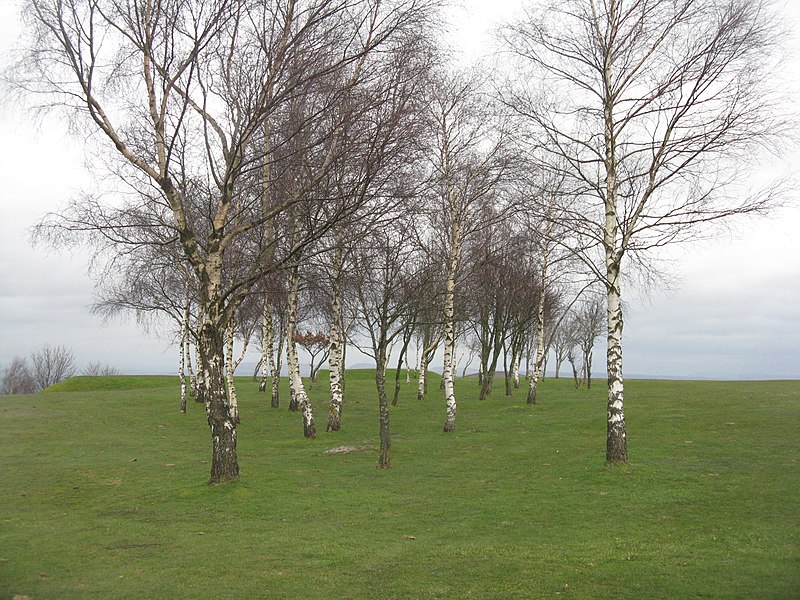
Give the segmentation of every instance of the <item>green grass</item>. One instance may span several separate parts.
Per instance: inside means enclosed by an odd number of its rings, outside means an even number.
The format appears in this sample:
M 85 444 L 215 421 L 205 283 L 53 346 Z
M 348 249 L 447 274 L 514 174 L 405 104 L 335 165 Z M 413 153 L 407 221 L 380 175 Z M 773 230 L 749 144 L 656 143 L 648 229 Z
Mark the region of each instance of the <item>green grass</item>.
M 36 598 L 416 598 L 800 598 L 800 382 L 693 382 L 629 381 L 626 387 L 630 464 L 621 468 L 604 466 L 605 414 L 603 386 L 575 391 L 568 380 L 545 380 L 537 407 L 525 406 L 523 392 L 508 400 L 498 388 L 493 398 L 479 403 L 474 378 L 458 382 L 460 399 L 456 433 L 443 434 L 444 406 L 434 380 L 428 402 L 417 402 L 412 385 L 404 387 L 399 407 L 392 408 L 392 470 L 378 470 L 376 452 L 323 456 L 323 450 L 344 444 L 377 444 L 377 401 L 370 372 L 351 372 L 348 378 L 342 433 L 325 434 L 325 384 L 312 389 L 319 435 L 315 441 L 303 440 L 301 416 L 282 408 L 274 411 L 249 379 L 238 380 L 242 420 L 239 432 L 240 482 L 209 487 L 210 436 L 202 407 L 191 402 L 188 415 L 178 415 L 177 381 L 169 378 L 75 378 L 36 396 L 0 397 L 0 600 L 22 594 Z

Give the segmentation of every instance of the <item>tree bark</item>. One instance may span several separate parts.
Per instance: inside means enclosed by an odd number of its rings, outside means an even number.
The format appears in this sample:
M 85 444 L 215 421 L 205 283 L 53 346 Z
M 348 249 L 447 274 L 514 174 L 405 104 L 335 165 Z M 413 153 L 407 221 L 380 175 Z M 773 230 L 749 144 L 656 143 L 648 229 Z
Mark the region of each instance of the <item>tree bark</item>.
M 420 356 L 419 372 L 418 379 L 418 400 L 424 400 L 427 392 L 427 380 L 428 360 L 427 353 L 423 350 Z
M 329 416 L 326 431 L 341 431 L 341 418 L 343 403 L 343 393 L 341 372 L 342 368 L 342 344 L 343 332 L 341 327 L 342 319 L 342 286 L 341 275 L 343 260 L 343 253 L 341 244 L 337 242 L 332 267 L 332 314 L 330 330 L 329 360 L 330 374 L 330 393 Z
M 537 307 L 536 326 L 536 343 L 533 364 L 533 373 L 530 379 L 529 389 L 527 399 L 527 404 L 536 404 L 537 400 L 538 383 L 542 374 L 542 366 L 546 358 L 545 351 L 545 311 L 546 291 L 549 284 L 548 279 L 548 267 L 549 253 L 545 247 L 542 258 L 541 289 L 539 295 Z M 558 364 L 556 370 L 556 378 L 558 378 Z
M 380 446 L 378 467 L 382 469 L 386 469 L 390 468 L 391 451 L 391 441 L 389 423 L 389 411 L 388 400 L 386 392 L 385 379 L 386 366 L 385 349 L 378 353 L 379 358 L 376 361 L 376 384 L 379 400 L 379 422 Z
M 273 347 L 274 339 L 272 328 L 272 317 L 270 309 L 270 304 L 266 300 L 262 317 L 262 332 L 261 355 L 261 377 L 258 388 L 259 392 L 266 392 L 267 380 L 272 364 L 270 357 L 270 351 Z
M 271 380 L 271 408 L 279 408 L 280 377 L 281 377 L 283 349 L 282 346 L 284 342 L 283 336 L 279 335 L 278 338 L 278 346 L 276 351 L 270 359 L 271 369 L 272 369 Z M 270 352 L 272 351 L 272 347 L 270 345 Z
M 212 459 L 210 483 L 217 484 L 239 479 L 239 469 L 236 445 L 236 424 L 230 413 L 226 391 L 224 367 L 224 344 L 222 334 L 218 326 L 214 324 L 213 315 L 208 315 L 208 311 L 200 333 L 201 368 L 203 375 L 203 395 L 205 402 L 208 420 L 212 436 Z
M 613 87 L 611 63 L 614 55 L 609 51 L 604 54 L 603 76 L 604 144 L 604 164 L 606 172 L 605 191 L 605 222 L 603 234 L 603 244 L 605 256 L 607 300 L 607 361 L 608 383 L 606 461 L 613 463 L 624 463 L 628 462 L 626 431 L 624 412 L 624 387 L 622 371 L 622 343 L 623 321 L 621 300 L 620 271 L 622 251 L 617 249 L 619 232 L 617 208 L 617 193 L 618 189 L 615 126 L 613 110 L 615 101 L 612 91 Z M 616 24 L 616 6 L 611 4 L 610 22 Z
M 203 396 L 205 389 L 205 385 L 203 369 L 201 367 L 201 356 L 200 345 L 199 341 L 195 345 L 195 361 L 197 366 L 196 379 L 196 388 L 195 401 L 199 403 L 205 403 Z M 196 326 L 196 339 L 199 340 L 203 321 L 204 321 L 204 313 L 202 303 L 200 303 L 198 307 L 198 314 Z
M 608 306 L 607 313 L 608 326 L 607 345 L 608 389 L 607 418 L 607 437 L 606 460 L 613 463 L 624 463 L 628 462 L 627 448 L 626 425 L 624 411 L 624 388 L 622 366 L 622 345 L 623 319 L 619 283 L 619 265 L 611 264 L 609 268 L 609 287 L 607 293 Z
M 186 360 L 188 347 L 189 325 L 189 294 L 188 287 L 184 297 L 183 309 L 181 323 L 180 352 L 179 377 L 180 379 L 180 413 L 185 414 L 187 410 Z
M 292 400 L 290 407 L 293 402 L 296 406 L 295 410 L 302 412 L 304 436 L 310 439 L 316 438 L 316 432 L 311 403 L 306 392 L 301 378 L 299 361 L 294 336 L 296 329 L 298 293 L 298 267 L 296 263 L 290 270 L 289 281 L 289 291 L 287 305 L 288 313 L 287 336 L 287 363 L 290 379 L 290 384 L 292 391 Z
M 399 399 L 399 395 L 401 387 L 401 378 L 403 362 L 407 355 L 409 345 L 412 337 L 413 331 L 412 324 L 409 324 L 404 331 L 403 336 L 402 343 L 395 372 L 395 381 L 394 392 L 392 402 L 392 406 L 397 406 Z
M 233 377 L 234 373 L 234 360 L 233 356 L 234 348 L 234 321 L 231 319 L 226 329 L 225 358 L 225 376 L 231 417 L 235 423 L 239 424 L 238 403 L 238 398 Z
M 462 216 L 455 213 L 456 208 L 453 196 L 455 192 L 451 190 L 449 194 L 450 198 L 451 228 L 451 244 L 448 268 L 448 275 L 445 285 L 445 291 L 443 313 L 444 347 L 443 376 L 446 416 L 444 427 L 444 432 L 451 432 L 455 430 L 457 403 L 454 386 L 455 356 L 455 332 L 454 313 L 456 280 L 460 258 L 460 253 L 462 241 L 462 232 L 458 219 Z

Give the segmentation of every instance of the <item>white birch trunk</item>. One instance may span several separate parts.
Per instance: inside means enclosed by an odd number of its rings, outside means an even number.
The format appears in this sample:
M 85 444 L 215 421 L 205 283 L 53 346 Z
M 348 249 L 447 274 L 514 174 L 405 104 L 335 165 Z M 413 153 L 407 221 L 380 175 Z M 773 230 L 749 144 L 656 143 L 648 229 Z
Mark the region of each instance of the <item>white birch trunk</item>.
M 611 68 L 612 52 L 607 52 L 603 67 L 604 89 L 604 164 L 606 173 L 605 206 L 605 224 L 603 234 L 603 244 L 605 256 L 607 300 L 607 361 L 608 383 L 607 422 L 607 437 L 606 460 L 613 463 L 624 463 L 628 462 L 626 431 L 624 412 L 624 388 L 622 370 L 622 343 L 623 321 L 621 301 L 620 272 L 622 251 L 618 249 L 619 237 L 617 206 L 618 181 L 617 176 L 615 126 L 613 109 L 615 100 L 610 93 L 613 88 L 613 76 Z M 612 22 L 616 21 L 618 7 L 612 4 L 610 16 Z
M 195 402 L 205 403 L 203 396 L 205 388 L 204 370 L 201 365 L 200 336 L 204 315 L 202 305 L 198 306 L 197 328 L 196 335 L 197 335 L 195 347 L 195 364 L 197 365 L 196 380 L 196 387 Z
M 606 461 L 611 462 L 627 463 L 627 448 L 626 425 L 624 411 L 624 387 L 622 367 L 622 345 L 623 319 L 619 281 L 619 265 L 612 265 L 609 269 L 609 280 L 611 284 L 607 291 L 608 308 L 607 313 L 608 329 L 607 346 L 608 392 L 607 417 L 607 438 Z
M 215 484 L 239 479 L 239 470 L 237 452 L 237 424 L 231 413 L 227 392 L 225 366 L 225 331 L 226 321 L 232 317 L 225 314 L 231 307 L 225 307 L 221 298 L 222 258 L 221 253 L 211 254 L 206 261 L 207 281 L 201 293 L 201 304 L 203 315 L 198 342 L 200 361 L 198 368 L 203 380 L 202 395 L 212 436 L 212 458 L 210 482 Z
M 298 268 L 295 264 L 290 271 L 289 281 L 287 339 L 287 364 L 293 398 L 302 414 L 303 420 L 304 436 L 313 440 L 316 436 L 316 432 L 311 403 L 303 384 L 301 376 L 298 354 L 294 337 L 296 330 L 298 294 Z
M 233 356 L 234 348 L 234 326 L 232 318 L 226 329 L 225 375 L 228 394 L 229 409 L 231 418 L 235 423 L 239 423 L 238 404 L 238 399 L 234 382 L 234 369 L 235 369 Z
M 418 400 L 424 400 L 427 392 L 427 375 L 428 363 L 426 353 L 423 351 L 420 356 L 418 382 Z
M 455 425 L 457 405 L 454 387 L 454 376 L 455 366 L 454 362 L 455 342 L 454 306 L 456 280 L 462 239 L 459 225 L 455 220 L 452 224 L 452 242 L 450 255 L 448 276 L 445 289 L 443 322 L 444 334 L 444 349 L 443 378 L 446 409 L 446 419 L 444 427 L 445 432 L 455 431 Z
M 549 253 L 545 248 L 542 259 L 541 288 L 539 299 L 537 306 L 536 329 L 536 342 L 533 360 L 533 372 L 530 377 L 529 388 L 527 398 L 527 404 L 536 404 L 537 398 L 538 385 L 542 372 L 542 368 L 545 358 L 545 321 L 544 321 L 546 293 L 548 283 L 548 267 Z
M 273 346 L 272 319 L 269 302 L 266 300 L 262 318 L 262 330 L 261 353 L 261 377 L 258 388 L 259 392 L 265 392 L 271 365 L 269 348 Z
M 342 290 L 341 273 L 343 258 L 341 243 L 337 243 L 332 266 L 332 316 L 330 328 L 330 339 L 328 360 L 330 369 L 330 393 L 329 416 L 326 431 L 341 431 L 341 415 L 343 403 L 343 393 L 341 372 L 343 367 L 342 362 L 342 343 L 343 333 L 341 329 L 342 317 Z
M 268 356 L 271 372 L 271 408 L 279 408 L 279 393 L 282 364 L 282 345 L 284 341 L 282 336 L 278 336 L 278 346 L 276 350 L 271 344 L 268 349 Z M 270 321 L 273 326 L 273 340 L 274 338 L 274 323 Z
M 212 448 L 211 483 L 220 483 L 238 479 L 239 471 L 236 447 L 236 421 L 231 417 L 225 382 L 224 355 L 224 341 L 222 333 L 214 323 L 219 321 L 206 316 L 201 329 L 199 343 L 201 359 L 197 370 L 202 373 L 203 389 L 202 394 L 212 435 Z
M 271 407 L 276 409 L 279 405 L 279 399 L 278 390 L 280 365 L 276 363 L 276 354 L 274 344 L 275 339 L 274 334 L 274 329 L 271 305 L 267 301 L 262 320 L 262 381 L 259 387 L 260 391 L 262 384 L 266 390 L 266 377 L 269 377 L 271 381 Z
M 182 331 L 182 338 L 180 344 L 179 379 L 180 377 L 180 413 L 185 414 L 187 410 L 187 388 L 185 366 L 186 361 L 185 345 L 183 337 L 185 335 Z
M 189 395 L 196 398 L 197 396 L 197 380 L 193 365 L 191 353 L 190 336 L 187 330 L 187 335 L 184 344 L 184 352 L 186 363 L 186 367 L 189 378 Z
M 180 384 L 180 413 L 185 414 L 187 410 L 187 395 L 186 372 L 186 360 L 189 332 L 189 296 L 188 287 L 184 296 L 183 309 L 181 323 L 180 350 L 179 372 Z

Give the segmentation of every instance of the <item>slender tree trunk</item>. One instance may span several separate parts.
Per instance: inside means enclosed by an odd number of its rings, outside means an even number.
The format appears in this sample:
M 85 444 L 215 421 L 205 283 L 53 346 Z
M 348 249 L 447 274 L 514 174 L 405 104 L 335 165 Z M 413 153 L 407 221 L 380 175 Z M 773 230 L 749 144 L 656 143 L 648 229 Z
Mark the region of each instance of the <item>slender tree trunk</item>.
M 591 372 L 593 356 L 593 352 L 591 349 L 585 356 L 585 371 L 586 377 L 587 389 L 591 389 Z
M 180 413 L 185 414 L 187 411 L 187 388 L 185 368 L 185 352 L 183 340 L 181 340 L 179 372 L 180 386 Z
M 184 345 L 184 352 L 186 363 L 186 367 L 189 378 L 189 396 L 196 397 L 198 393 L 197 388 L 198 385 L 191 354 L 190 336 L 188 330 Z
M 537 398 L 538 384 L 541 378 L 544 359 L 544 328 L 537 323 L 537 341 L 534 353 L 533 366 L 533 371 L 530 377 L 529 389 L 527 399 L 527 404 L 537 404 Z
M 607 320 L 608 319 L 607 352 L 608 386 L 607 423 L 607 438 L 606 461 L 616 463 L 624 463 L 628 461 L 627 448 L 626 425 L 624 411 L 624 388 L 622 368 L 622 345 L 623 317 L 619 289 L 619 264 L 609 266 L 609 285 L 607 294 L 608 304 Z
M 302 381 L 294 336 L 296 331 L 298 292 L 298 266 L 294 265 L 290 270 L 288 302 L 287 349 L 287 364 L 289 372 L 293 401 L 296 405 L 296 410 L 302 411 L 304 436 L 310 439 L 316 438 L 316 432 L 311 403 L 306 392 Z
M 204 371 L 201 367 L 201 357 L 200 344 L 198 340 L 195 345 L 195 361 L 197 366 L 196 381 L 196 388 L 195 401 L 199 403 L 205 403 L 205 399 L 203 397 L 206 387 L 204 377 Z M 196 326 L 196 339 L 199 340 L 203 322 L 204 320 L 204 311 L 201 303 L 198 307 L 198 314 Z
M 280 381 L 281 377 L 284 337 L 279 334 L 277 350 L 270 361 L 272 371 L 271 378 L 271 408 L 279 408 Z M 272 346 L 270 346 L 270 352 L 272 352 Z
M 492 355 L 485 374 L 483 384 L 480 391 L 479 400 L 486 400 L 492 393 L 493 382 L 497 367 L 502 341 L 501 337 L 502 335 L 500 320 L 496 313 L 494 321 L 494 330 L 492 334 L 492 344 L 491 349 Z
M 279 335 L 277 354 L 275 352 L 275 335 L 271 299 L 266 296 L 265 301 L 262 328 L 262 380 L 259 387 L 260 392 L 266 389 L 264 362 L 271 372 L 271 408 L 279 408 L 279 391 L 281 366 L 282 342 Z M 264 236 L 267 243 L 272 243 L 276 238 L 273 219 L 267 218 L 272 208 L 271 138 L 270 118 L 264 118 L 263 125 L 264 159 L 262 166 L 261 198 L 262 204 L 262 214 L 265 218 L 264 227 Z M 274 244 L 272 252 L 274 254 Z
M 391 441 L 389 423 L 389 409 L 385 383 L 386 361 L 384 348 L 380 348 L 377 354 L 376 365 L 376 387 L 378 392 L 379 402 L 379 423 L 380 447 L 378 467 L 382 469 L 386 469 L 390 468 L 391 449 Z
M 493 386 L 493 382 L 496 371 L 499 355 L 495 354 L 492 358 L 485 374 L 483 383 L 480 391 L 479 400 L 484 400 L 491 396 Z
M 341 327 L 342 319 L 342 286 L 341 275 L 343 260 L 343 252 L 341 241 L 337 242 L 332 267 L 332 315 L 330 329 L 329 360 L 330 373 L 329 377 L 330 383 L 330 392 L 329 415 L 326 431 L 341 431 L 341 419 L 343 404 L 343 393 L 341 372 L 343 359 L 342 350 L 343 332 Z
M 522 356 L 522 345 L 521 341 L 517 341 L 514 346 L 515 353 L 512 357 L 512 377 L 514 389 L 520 389 L 520 375 Z M 520 339 L 522 334 L 519 335 Z
M 428 360 L 427 353 L 423 350 L 420 356 L 418 383 L 418 400 L 424 400 L 427 392 L 427 382 Z
M 297 289 L 298 281 L 293 269 L 290 274 L 289 281 L 289 287 L 287 301 L 287 315 L 286 346 L 287 371 L 289 379 L 290 397 L 288 408 L 289 412 L 297 412 L 299 408 L 298 388 L 303 388 L 298 357 L 296 344 L 294 337 L 296 330 L 298 291 Z
M 309 377 L 310 381 L 310 388 L 313 389 L 313 385 L 317 380 L 317 372 L 315 368 L 318 365 L 315 365 L 315 355 L 312 354 L 310 358 L 310 373 Z
M 445 285 L 445 291 L 443 315 L 444 346 L 443 376 L 446 416 L 444 427 L 444 432 L 451 432 L 455 430 L 457 406 L 454 385 L 454 374 L 455 332 L 454 313 L 456 278 L 459 264 L 462 239 L 461 230 L 457 222 L 453 222 L 451 234 L 452 240 L 447 281 Z
M 530 336 L 529 335 L 525 345 L 525 360 L 526 364 L 525 371 L 526 380 L 530 381 L 532 375 L 532 371 L 533 351 L 534 345 Z
M 347 333 L 352 326 L 352 320 L 350 325 L 345 326 L 344 321 L 342 321 L 340 333 L 340 352 L 341 356 L 339 372 L 340 379 L 343 395 L 346 390 L 346 363 L 347 341 Z
M 262 317 L 262 331 L 261 354 L 261 377 L 258 388 L 259 392 L 265 392 L 267 385 L 267 378 L 272 364 L 269 358 L 270 350 L 274 343 L 274 338 L 272 330 L 272 320 L 271 309 L 269 301 L 265 301 L 264 311 Z
M 180 382 L 180 413 L 185 414 L 187 410 L 187 404 L 186 365 L 186 359 L 189 331 L 189 294 L 187 285 L 187 290 L 184 296 L 183 310 L 182 314 L 181 325 L 180 354 L 179 374 Z
M 512 374 L 513 356 L 510 361 L 509 353 L 507 348 L 504 348 L 504 359 L 503 363 L 504 373 L 504 378 L 505 396 L 512 396 L 513 392 L 512 378 Z
M 407 355 L 408 346 L 411 340 L 413 328 L 409 325 L 403 333 L 402 345 L 400 351 L 397 366 L 395 372 L 395 382 L 392 402 L 392 406 L 396 406 L 398 404 L 401 385 L 401 378 L 403 361 Z
M 576 359 L 573 352 L 571 350 L 568 354 L 567 359 L 570 364 L 573 376 L 574 383 L 576 390 L 580 387 L 582 380 L 579 375 L 578 370 L 576 364 Z
M 238 397 L 236 391 L 234 380 L 234 360 L 233 356 L 234 348 L 234 322 L 231 318 L 226 329 L 226 342 L 225 346 L 226 350 L 225 359 L 225 372 L 231 418 L 238 424 L 239 423 L 238 404 Z
M 279 383 L 279 375 L 275 370 L 279 367 L 276 365 L 275 342 L 273 319 L 271 305 L 267 303 L 264 310 L 262 325 L 262 379 L 259 386 L 259 390 L 266 389 L 266 377 L 269 376 L 271 385 L 271 407 L 276 408 L 280 405 L 277 390 Z
M 607 434 L 606 461 L 614 463 L 624 463 L 628 462 L 626 430 L 624 411 L 624 395 L 622 346 L 623 318 L 621 300 L 620 271 L 623 250 L 618 250 L 618 236 L 617 193 L 618 189 L 614 113 L 613 82 L 613 75 L 611 71 L 612 53 L 607 51 L 603 68 L 604 90 L 604 163 L 606 175 L 605 188 L 605 224 L 603 234 L 603 244 L 605 256 L 607 301 L 607 365 L 608 379 Z M 617 7 L 611 4 L 610 22 L 615 23 Z
M 533 362 L 533 372 L 530 381 L 527 399 L 527 404 L 536 404 L 537 398 L 538 385 L 542 372 L 542 367 L 546 358 L 545 351 L 545 308 L 546 292 L 548 283 L 548 264 L 549 254 L 546 249 L 543 253 L 541 280 L 541 289 L 539 295 L 537 306 L 536 327 L 536 343 Z M 558 368 L 556 372 L 556 377 L 558 377 Z

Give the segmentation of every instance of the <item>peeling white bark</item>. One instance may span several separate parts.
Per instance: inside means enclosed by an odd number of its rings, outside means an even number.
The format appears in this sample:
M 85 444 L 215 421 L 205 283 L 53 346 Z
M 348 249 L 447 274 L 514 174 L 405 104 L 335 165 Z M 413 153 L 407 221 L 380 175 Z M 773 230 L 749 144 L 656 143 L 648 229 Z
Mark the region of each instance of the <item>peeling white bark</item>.
M 265 304 L 262 316 L 261 362 L 261 376 L 259 384 L 259 392 L 265 392 L 271 364 L 269 348 L 273 345 L 272 322 L 272 318 L 268 300 Z
M 234 422 L 239 423 L 238 404 L 238 398 L 234 382 L 234 369 L 235 369 L 233 356 L 234 348 L 234 326 L 233 319 L 231 319 L 226 330 L 226 340 L 225 369 L 226 381 L 230 414 Z
M 446 409 L 446 419 L 444 427 L 445 432 L 455 431 L 455 426 L 457 405 L 454 387 L 454 378 L 455 366 L 454 362 L 455 342 L 454 303 L 455 297 L 456 277 L 458 269 L 462 239 L 461 229 L 456 218 L 451 224 L 451 244 L 448 274 L 445 290 L 443 322 L 444 334 L 444 352 L 443 375 L 444 390 Z
M 180 344 L 179 376 L 180 380 L 180 413 L 185 414 L 187 410 L 186 360 L 188 349 L 189 323 L 189 294 L 187 289 L 184 298 L 181 323 Z
M 611 64 L 613 59 L 612 52 L 606 52 L 603 70 L 605 96 L 604 100 L 604 163 L 606 175 L 605 188 L 605 224 L 603 234 L 603 244 L 605 256 L 607 301 L 607 358 L 608 388 L 606 461 L 624 463 L 628 461 L 626 431 L 624 415 L 624 388 L 622 370 L 622 341 L 623 323 L 621 299 L 620 274 L 622 251 L 619 247 L 619 233 L 617 207 L 617 194 L 618 188 L 615 128 L 613 108 L 615 100 L 611 95 L 613 80 Z M 611 5 L 610 22 L 615 23 L 617 6 Z
M 333 260 L 331 277 L 332 281 L 332 314 L 330 328 L 329 356 L 328 360 L 330 371 L 330 393 L 329 416 L 326 431 L 339 431 L 341 427 L 341 415 L 343 403 L 343 392 L 342 381 L 343 359 L 342 353 L 343 335 L 340 324 L 342 323 L 342 286 L 341 275 L 343 260 L 343 252 L 340 240 L 336 247 Z
M 607 442 L 606 457 L 609 462 L 627 462 L 627 446 L 626 425 L 624 411 L 624 384 L 622 368 L 622 345 L 623 319 L 621 301 L 619 290 L 619 270 L 612 265 L 609 270 L 615 275 L 613 284 L 607 291 L 608 306 L 607 311 L 608 328 L 607 345 L 608 393 L 607 418 Z
M 541 286 L 537 307 L 536 326 L 536 342 L 533 363 L 533 372 L 530 377 L 529 389 L 527 399 L 527 404 L 536 404 L 538 387 L 538 384 L 542 374 L 543 364 L 546 358 L 545 351 L 545 309 L 546 291 L 549 285 L 548 270 L 549 252 L 545 246 L 542 257 Z
M 294 400 L 303 417 L 304 437 L 312 439 L 316 437 L 316 432 L 311 403 L 303 384 L 301 376 L 298 354 L 294 337 L 296 330 L 298 294 L 298 268 L 296 264 L 290 271 L 289 280 L 289 289 L 287 301 L 288 316 L 287 333 L 287 365 L 289 373 L 290 385 Z

